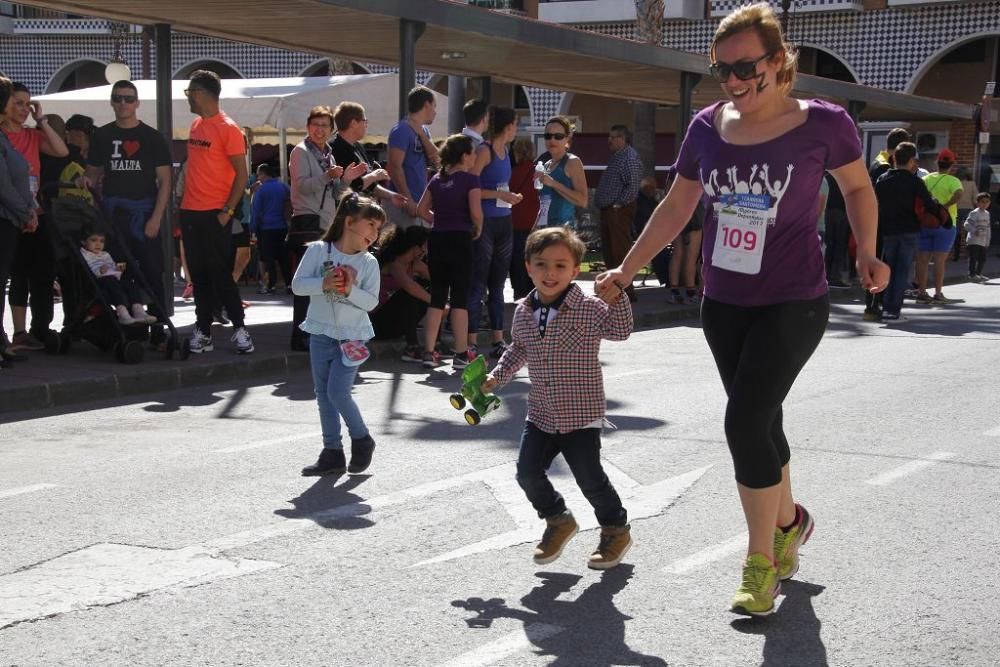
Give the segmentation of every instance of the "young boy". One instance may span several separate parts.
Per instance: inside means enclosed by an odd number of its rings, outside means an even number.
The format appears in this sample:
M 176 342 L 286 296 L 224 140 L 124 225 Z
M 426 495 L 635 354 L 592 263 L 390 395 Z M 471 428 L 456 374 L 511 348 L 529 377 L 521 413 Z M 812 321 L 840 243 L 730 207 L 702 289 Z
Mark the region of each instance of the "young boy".
M 634 325 L 629 299 L 615 292 L 609 304 L 594 296 L 586 296 L 575 282 L 586 247 L 570 229 L 561 226 L 538 229 L 529 235 L 525 246 L 526 267 L 535 289 L 517 305 L 512 321 L 512 342 L 481 387 L 486 392 L 508 383 L 525 362 L 529 367 L 530 388 L 527 419 L 521 440 L 516 479 L 547 526 L 534 552 L 534 561 L 542 565 L 556 560 L 578 529 L 576 521 L 545 473 L 556 456 L 562 454 L 586 498 L 592 505 L 601 528 L 600 543 L 587 562 L 591 569 L 607 569 L 618 565 L 632 544 L 626 510 L 600 463 L 601 431 L 606 405 L 598 356 L 601 339 L 627 340 Z
M 981 192 L 976 197 L 977 207 L 970 212 L 964 224 L 964 228 L 967 232 L 967 244 L 969 260 L 969 279 L 975 282 L 985 282 L 989 280 L 983 273 L 987 251 L 991 241 L 991 222 L 989 210 L 992 196 L 986 192 Z

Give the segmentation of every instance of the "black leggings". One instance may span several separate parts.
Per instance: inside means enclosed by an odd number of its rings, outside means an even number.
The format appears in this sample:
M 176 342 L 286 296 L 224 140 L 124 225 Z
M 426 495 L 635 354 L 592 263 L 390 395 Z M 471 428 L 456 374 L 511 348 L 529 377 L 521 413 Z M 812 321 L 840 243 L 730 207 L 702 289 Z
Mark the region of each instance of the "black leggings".
M 969 263 L 969 275 L 981 275 L 984 268 L 987 251 L 986 247 L 972 244 L 968 244 L 967 247 Z
M 736 481 L 749 488 L 765 488 L 781 483 L 781 468 L 790 460 L 789 448 L 782 426 L 782 403 L 798 375 L 822 338 L 829 316 L 829 297 L 825 295 L 808 301 L 793 301 L 758 307 L 735 306 L 705 298 L 702 303 L 701 316 L 704 334 L 714 357 L 728 397 L 725 419 L 726 438 L 733 459 Z
M 473 273 L 473 242 L 469 233 L 460 231 L 443 231 L 430 233 L 428 244 L 428 265 L 431 281 L 431 299 L 430 308 L 443 309 L 447 302 L 454 308 L 467 309 Z
M 283 229 L 258 230 L 257 237 L 259 258 L 268 276 L 267 288 L 273 289 L 277 281 L 277 273 L 279 268 L 286 287 L 290 287 L 292 278 L 291 269 L 291 257 L 286 248 L 286 240 L 287 230 Z
M 39 227 L 32 233 L 21 233 L 16 246 L 16 251 L 10 273 L 9 303 L 13 307 L 30 307 L 31 318 L 29 330 L 34 337 L 43 340 L 54 317 L 53 294 L 53 285 L 56 275 L 54 251 L 49 228 L 51 221 L 47 214 L 39 214 Z

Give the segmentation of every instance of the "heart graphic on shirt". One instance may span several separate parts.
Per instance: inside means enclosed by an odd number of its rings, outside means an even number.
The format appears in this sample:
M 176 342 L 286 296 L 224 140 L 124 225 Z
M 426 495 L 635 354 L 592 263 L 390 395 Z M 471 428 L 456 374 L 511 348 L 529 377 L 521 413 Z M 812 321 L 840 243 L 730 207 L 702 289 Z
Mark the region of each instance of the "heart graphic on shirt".
M 140 142 L 137 140 L 127 140 L 123 142 L 122 146 L 128 158 L 132 158 L 139 150 L 141 146 Z

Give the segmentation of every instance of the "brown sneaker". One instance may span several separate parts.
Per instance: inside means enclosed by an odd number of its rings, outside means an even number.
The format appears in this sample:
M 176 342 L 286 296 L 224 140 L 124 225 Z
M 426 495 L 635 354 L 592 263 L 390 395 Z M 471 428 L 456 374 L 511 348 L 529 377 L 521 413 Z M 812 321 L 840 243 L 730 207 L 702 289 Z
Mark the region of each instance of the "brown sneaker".
M 546 519 L 547 525 L 541 540 L 536 546 L 534 553 L 534 562 L 538 564 L 547 564 L 557 559 L 561 554 L 566 544 L 578 532 L 578 525 L 571 512 L 567 511 L 559 515 Z
M 588 561 L 588 568 L 600 570 L 612 568 L 618 565 L 633 543 L 630 534 L 630 525 L 622 526 L 602 527 L 599 545 Z

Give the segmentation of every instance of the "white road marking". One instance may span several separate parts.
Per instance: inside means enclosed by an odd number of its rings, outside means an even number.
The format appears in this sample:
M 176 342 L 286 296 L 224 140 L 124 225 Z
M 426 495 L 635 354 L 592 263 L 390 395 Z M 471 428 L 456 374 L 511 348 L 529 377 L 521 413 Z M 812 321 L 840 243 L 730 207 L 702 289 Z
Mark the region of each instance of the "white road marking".
M 677 559 L 664 568 L 665 572 L 672 574 L 684 574 L 709 564 L 731 556 L 745 550 L 748 543 L 748 534 L 744 532 L 725 541 L 683 558 Z
M 315 432 L 301 433 L 296 435 L 270 440 L 239 445 L 219 449 L 211 450 L 215 453 L 236 453 L 254 449 L 292 442 L 305 439 L 316 438 L 321 438 L 322 434 L 319 430 Z
M 176 587 L 190 587 L 217 580 L 240 576 L 282 566 L 277 563 L 236 558 L 222 558 L 198 546 L 169 550 L 104 543 L 91 546 L 7 575 L 0 576 L 0 628 L 29 620 L 38 619 L 100 605 L 110 605 L 156 591 Z
M 566 628 L 560 626 L 538 623 L 533 623 L 520 630 L 509 633 L 495 641 L 461 655 L 446 663 L 440 667 L 478 667 L 496 664 L 518 652 L 532 647 L 534 643 L 545 639 L 561 632 Z
M 956 454 L 951 452 L 939 451 L 931 454 L 919 460 L 909 462 L 898 467 L 876 476 L 866 481 L 870 485 L 883 486 L 891 483 L 902 477 L 915 473 L 936 463 L 954 458 Z
M 690 471 L 684 474 L 645 486 L 640 485 L 614 466 L 605 461 L 604 466 L 609 477 L 615 485 L 629 513 L 629 519 L 633 521 L 661 514 L 692 485 L 712 467 L 707 466 Z M 518 528 L 413 564 L 411 568 L 437 563 L 536 541 L 540 535 L 542 524 L 521 493 L 496 493 L 497 487 L 510 488 L 506 479 L 486 482 L 509 515 L 514 519 Z M 568 507 L 577 510 L 574 514 L 582 532 L 599 527 L 587 501 L 568 475 L 562 476 L 552 475 L 553 479 L 563 476 L 562 483 L 555 482 L 566 501 Z
M 0 499 L 37 491 L 39 491 L 57 487 L 59 485 L 51 484 L 37 484 L 29 486 L 19 487 L 6 490 L 0 491 Z
M 984 435 L 991 437 L 1000 437 L 1000 426 L 997 427 L 984 433 Z

